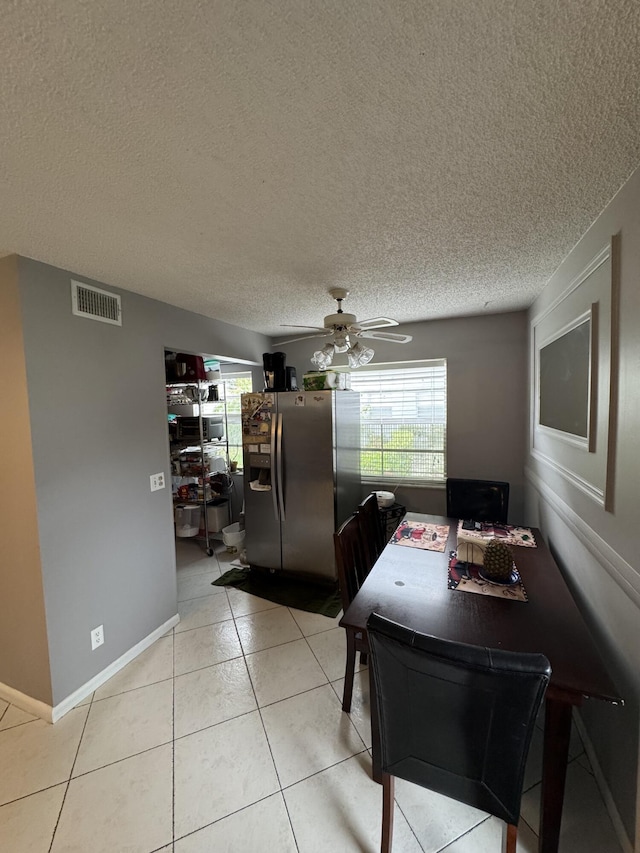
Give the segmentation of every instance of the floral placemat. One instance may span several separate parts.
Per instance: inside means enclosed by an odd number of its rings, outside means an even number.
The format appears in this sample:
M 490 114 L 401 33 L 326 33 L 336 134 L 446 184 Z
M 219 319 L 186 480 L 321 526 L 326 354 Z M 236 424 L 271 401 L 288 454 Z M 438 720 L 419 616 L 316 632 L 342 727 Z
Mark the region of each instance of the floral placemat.
M 493 522 L 479 522 L 480 526 L 480 530 L 473 530 L 463 529 L 463 520 L 458 521 L 457 536 L 466 539 L 476 539 L 481 540 L 499 539 L 507 544 L 528 547 L 537 547 L 533 533 L 530 528 L 515 526 Z
M 520 576 L 515 583 L 508 585 L 493 583 L 482 578 L 479 573 L 483 568 L 473 563 L 459 561 L 452 550 L 448 566 L 448 589 L 486 595 L 520 601 L 528 601 L 527 593 Z
M 445 551 L 450 529 L 448 525 L 438 525 L 405 520 L 397 528 L 391 539 L 391 543 L 411 547 L 441 552 Z

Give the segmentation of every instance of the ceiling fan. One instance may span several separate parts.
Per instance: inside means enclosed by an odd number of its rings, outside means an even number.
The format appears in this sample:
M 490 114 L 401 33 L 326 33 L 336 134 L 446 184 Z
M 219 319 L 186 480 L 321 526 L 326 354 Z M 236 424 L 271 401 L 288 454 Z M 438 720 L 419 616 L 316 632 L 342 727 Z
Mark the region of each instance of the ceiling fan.
M 291 328 L 307 328 L 313 330 L 311 334 L 281 341 L 273 346 L 283 345 L 307 339 L 331 337 L 331 341 L 320 350 L 316 351 L 311 359 L 312 363 L 321 369 L 326 369 L 332 362 L 334 353 L 347 353 L 349 366 L 353 368 L 366 364 L 373 358 L 374 350 L 355 339 L 364 338 L 399 343 L 409 343 L 413 338 L 408 335 L 379 330 L 398 325 L 397 321 L 389 318 L 381 317 L 358 321 L 356 315 L 343 312 L 342 302 L 350 293 L 344 288 L 331 288 L 328 293 L 338 302 L 338 309 L 336 313 L 325 316 L 323 327 L 287 325 Z

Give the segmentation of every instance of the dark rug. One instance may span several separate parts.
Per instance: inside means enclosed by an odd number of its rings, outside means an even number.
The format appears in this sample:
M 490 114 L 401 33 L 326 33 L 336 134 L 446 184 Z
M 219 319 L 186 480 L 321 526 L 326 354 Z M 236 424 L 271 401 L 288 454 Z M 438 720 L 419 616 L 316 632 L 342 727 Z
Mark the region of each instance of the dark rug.
M 249 569 L 234 568 L 224 573 L 218 580 L 212 581 L 212 585 L 233 587 L 281 605 L 319 614 L 332 618 L 338 615 L 342 607 L 339 587 L 319 584 Z

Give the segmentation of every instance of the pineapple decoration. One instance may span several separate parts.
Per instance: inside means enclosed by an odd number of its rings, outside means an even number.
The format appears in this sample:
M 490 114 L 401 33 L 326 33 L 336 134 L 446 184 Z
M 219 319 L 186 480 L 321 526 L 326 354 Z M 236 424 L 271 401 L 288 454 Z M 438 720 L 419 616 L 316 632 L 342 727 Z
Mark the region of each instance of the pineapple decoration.
M 509 581 L 511 577 L 513 568 L 513 557 L 510 547 L 505 543 L 497 539 L 492 539 L 487 544 L 485 548 L 483 563 L 483 573 L 489 578 L 496 581 L 505 582 Z

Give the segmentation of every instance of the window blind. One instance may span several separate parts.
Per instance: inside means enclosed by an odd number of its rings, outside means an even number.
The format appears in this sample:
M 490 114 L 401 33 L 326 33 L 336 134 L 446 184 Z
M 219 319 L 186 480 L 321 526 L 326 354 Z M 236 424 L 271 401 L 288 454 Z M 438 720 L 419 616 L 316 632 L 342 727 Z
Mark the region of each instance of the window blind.
M 361 474 L 364 480 L 423 483 L 427 481 L 442 482 L 446 477 L 446 359 L 358 368 L 351 373 L 351 388 L 360 393 L 361 437 Z

